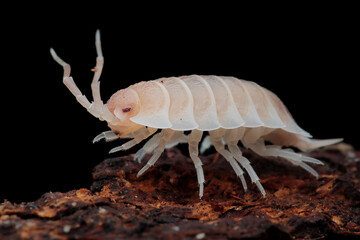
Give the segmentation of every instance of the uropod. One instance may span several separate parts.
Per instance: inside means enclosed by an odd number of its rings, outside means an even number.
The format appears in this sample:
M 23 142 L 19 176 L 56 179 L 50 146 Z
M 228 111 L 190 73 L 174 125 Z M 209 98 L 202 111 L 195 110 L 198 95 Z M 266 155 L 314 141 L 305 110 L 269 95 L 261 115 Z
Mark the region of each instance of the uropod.
M 244 175 L 245 171 L 249 176 L 252 182 L 256 185 L 264 197 L 266 193 L 258 176 L 247 159 L 243 155 L 238 145 L 240 141 L 243 146 L 262 156 L 269 157 L 281 157 L 304 169 L 317 178 L 318 174 L 309 164 L 323 164 L 321 161 L 282 147 L 292 146 L 302 151 L 308 151 L 339 142 L 343 139 L 314 140 L 310 134 L 298 126 L 283 103 L 275 94 L 253 82 L 230 77 L 209 75 L 194 75 L 177 77 L 161 78 L 156 80 L 140 82 L 118 91 L 112 95 L 105 105 L 101 99 L 99 88 L 100 84 L 99 79 L 102 71 L 104 60 L 101 47 L 99 29 L 96 33 L 95 42 L 97 56 L 93 79 L 91 85 L 93 99 L 92 103 L 80 91 L 70 75 L 70 65 L 58 57 L 54 50 L 50 49 L 51 55 L 64 69 L 63 82 L 80 104 L 84 107 L 94 116 L 107 123 L 111 131 L 105 131 L 94 138 L 94 142 L 104 139 L 110 141 L 122 138 L 127 138 L 131 140 L 111 150 L 110 153 L 129 149 L 144 140 L 150 138 L 135 154 L 134 159 L 140 162 L 146 154 L 154 153 L 146 164 L 136 175 L 139 176 L 156 163 L 165 148 L 173 147 L 179 143 L 188 143 L 189 155 L 196 169 L 200 199 L 203 195 L 205 179 L 199 154 L 199 142 L 201 154 L 211 146 L 228 161 L 242 183 L 244 190 L 248 190 Z M 210 132 L 201 142 L 204 130 Z M 183 131 L 191 131 L 187 136 Z M 274 145 L 265 144 L 266 141 Z

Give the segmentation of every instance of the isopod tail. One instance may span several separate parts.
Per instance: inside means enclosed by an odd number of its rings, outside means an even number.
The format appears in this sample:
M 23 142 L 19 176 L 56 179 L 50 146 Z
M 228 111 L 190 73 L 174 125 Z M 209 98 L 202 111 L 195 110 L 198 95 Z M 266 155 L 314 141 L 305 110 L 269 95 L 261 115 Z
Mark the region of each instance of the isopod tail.
M 342 138 L 330 139 L 321 139 L 323 140 L 316 139 L 312 139 L 305 137 L 301 136 L 297 136 L 297 140 L 294 146 L 305 152 L 313 150 L 319 148 L 335 144 L 343 141 L 343 139 Z
M 325 139 L 321 140 L 317 139 L 312 139 L 305 136 L 299 135 L 301 134 L 296 134 L 282 130 L 283 129 L 279 129 L 263 137 L 266 140 L 276 145 L 283 146 L 291 146 L 295 147 L 304 152 L 308 152 L 315 149 L 327 146 L 341 142 L 343 140 L 342 138 L 330 139 Z

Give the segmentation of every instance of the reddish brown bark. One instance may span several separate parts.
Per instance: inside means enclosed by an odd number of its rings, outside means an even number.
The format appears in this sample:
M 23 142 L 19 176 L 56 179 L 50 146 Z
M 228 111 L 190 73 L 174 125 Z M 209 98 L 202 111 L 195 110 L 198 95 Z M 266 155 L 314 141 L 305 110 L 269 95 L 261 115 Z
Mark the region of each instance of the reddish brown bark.
M 133 161 L 131 156 L 107 159 L 95 167 L 93 175 L 94 182 L 90 188 L 75 190 L 64 193 L 47 193 L 35 202 L 16 204 L 6 201 L 0 205 L 0 239 L 15 239 L 19 238 L 40 239 L 72 239 L 76 238 L 95 239 L 103 238 L 110 239 L 203 239 L 256 239 L 339 238 L 345 236 L 349 239 L 360 239 L 360 161 L 353 156 L 347 157 L 338 150 L 323 150 L 315 152 L 311 155 L 325 162 L 324 166 L 315 166 L 321 177 L 317 180 L 300 168 L 289 164 L 284 159 L 265 159 L 245 150 L 244 155 L 249 158 L 267 193 L 266 199 L 262 197 L 257 188 L 248 181 L 249 190 L 244 194 L 240 181 L 224 159 L 215 155 L 202 157 L 206 181 L 203 199 L 199 199 L 196 175 L 192 161 L 183 155 L 176 149 L 169 149 L 154 166 L 140 178 L 136 178 L 136 173 L 143 165 Z

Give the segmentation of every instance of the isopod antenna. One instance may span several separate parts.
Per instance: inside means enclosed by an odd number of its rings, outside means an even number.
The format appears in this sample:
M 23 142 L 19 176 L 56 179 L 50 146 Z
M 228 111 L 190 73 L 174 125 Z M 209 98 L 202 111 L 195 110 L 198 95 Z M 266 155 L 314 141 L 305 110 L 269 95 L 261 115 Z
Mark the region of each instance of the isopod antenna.
M 97 59 L 95 68 L 93 68 L 94 74 L 93 80 L 91 84 L 92 93 L 94 101 L 91 104 L 89 101 L 81 92 L 70 75 L 71 69 L 70 65 L 61 59 L 56 53 L 53 48 L 50 49 L 50 53 L 54 60 L 64 68 L 63 82 L 65 85 L 76 98 L 79 103 L 85 108 L 94 116 L 102 120 L 112 123 L 116 122 L 116 118 L 108 109 L 103 103 L 101 99 L 100 92 L 100 83 L 99 78 L 100 78 L 104 62 L 104 58 L 102 54 L 100 36 L 100 30 L 96 30 L 95 43 L 97 55 Z
M 95 43 L 97 55 L 96 61 L 96 65 L 94 69 L 91 70 L 94 71 L 94 76 L 91 85 L 92 93 L 94 101 L 94 105 L 95 109 L 100 109 L 103 107 L 103 103 L 101 99 L 100 92 L 100 81 L 99 81 L 102 71 L 104 63 L 104 58 L 102 53 L 100 37 L 100 32 L 101 31 L 97 30 L 95 36 Z

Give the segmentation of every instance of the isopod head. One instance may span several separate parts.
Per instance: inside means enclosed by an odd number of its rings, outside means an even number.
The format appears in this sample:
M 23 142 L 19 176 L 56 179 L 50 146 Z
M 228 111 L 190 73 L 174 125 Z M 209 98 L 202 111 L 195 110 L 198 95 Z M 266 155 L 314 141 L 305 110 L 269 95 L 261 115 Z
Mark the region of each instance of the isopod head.
M 109 110 L 118 120 L 114 122 L 108 122 L 109 127 L 121 137 L 125 136 L 129 133 L 137 130 L 143 126 L 137 124 L 130 120 L 130 119 L 138 114 L 140 110 L 140 101 L 138 95 L 136 91 L 130 88 L 126 88 L 118 91 L 111 96 L 106 105 Z

